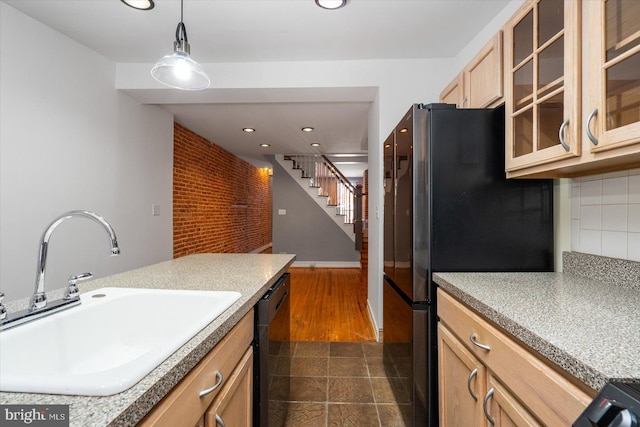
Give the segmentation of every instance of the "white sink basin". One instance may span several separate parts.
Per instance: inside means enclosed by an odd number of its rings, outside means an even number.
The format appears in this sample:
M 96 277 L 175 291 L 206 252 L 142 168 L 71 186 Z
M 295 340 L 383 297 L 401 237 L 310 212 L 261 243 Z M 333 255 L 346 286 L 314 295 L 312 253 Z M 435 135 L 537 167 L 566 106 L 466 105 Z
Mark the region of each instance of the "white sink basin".
M 237 292 L 215 291 L 186 291 L 110 288 L 103 288 L 81 295 L 82 305 L 0 332 L 0 391 L 103 396 L 119 393 L 131 387 L 233 304 L 242 295 Z

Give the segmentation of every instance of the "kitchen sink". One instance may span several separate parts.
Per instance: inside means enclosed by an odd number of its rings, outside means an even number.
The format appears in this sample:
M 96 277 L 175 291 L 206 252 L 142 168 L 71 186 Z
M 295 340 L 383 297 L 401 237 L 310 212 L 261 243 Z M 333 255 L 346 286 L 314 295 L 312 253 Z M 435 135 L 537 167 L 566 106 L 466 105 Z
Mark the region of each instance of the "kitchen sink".
M 82 305 L 0 332 L 0 391 L 103 396 L 119 393 L 129 388 L 150 372 L 240 298 L 241 293 L 229 291 L 190 291 L 116 288 L 102 288 L 81 295 Z

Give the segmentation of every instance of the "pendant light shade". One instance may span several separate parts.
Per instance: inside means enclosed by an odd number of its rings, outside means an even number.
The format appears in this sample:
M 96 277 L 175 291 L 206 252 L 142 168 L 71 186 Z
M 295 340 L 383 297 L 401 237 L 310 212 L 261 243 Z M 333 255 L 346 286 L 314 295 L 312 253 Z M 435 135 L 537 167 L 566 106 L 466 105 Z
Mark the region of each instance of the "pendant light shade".
M 150 10 L 154 8 L 154 4 L 153 0 L 121 0 L 123 3 L 135 9 L 142 10 Z
M 320 7 L 326 9 L 333 10 L 341 8 L 345 6 L 347 2 L 347 0 L 315 0 L 316 4 Z
M 183 90 L 201 90 L 209 87 L 210 81 L 200 64 L 193 60 L 190 56 L 190 47 L 185 26 L 182 20 L 182 12 L 183 4 L 181 0 L 181 20 L 176 29 L 176 39 L 174 43 L 174 52 L 161 58 L 154 66 L 151 71 L 152 76 L 161 83 L 170 87 Z

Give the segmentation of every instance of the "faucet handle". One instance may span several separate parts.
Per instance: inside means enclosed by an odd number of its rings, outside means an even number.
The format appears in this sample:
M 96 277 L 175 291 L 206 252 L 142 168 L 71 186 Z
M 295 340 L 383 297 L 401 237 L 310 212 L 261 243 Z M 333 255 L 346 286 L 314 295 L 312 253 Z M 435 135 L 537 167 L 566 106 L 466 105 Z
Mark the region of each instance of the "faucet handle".
M 6 319 L 7 317 L 7 311 L 2 301 L 5 295 L 3 292 L 0 292 L 0 321 Z
M 79 296 L 79 290 L 76 284 L 77 282 L 90 279 L 92 275 L 91 271 L 86 273 L 82 273 L 77 275 L 73 275 L 69 277 L 68 282 L 68 286 L 65 293 L 63 300 L 69 300 Z

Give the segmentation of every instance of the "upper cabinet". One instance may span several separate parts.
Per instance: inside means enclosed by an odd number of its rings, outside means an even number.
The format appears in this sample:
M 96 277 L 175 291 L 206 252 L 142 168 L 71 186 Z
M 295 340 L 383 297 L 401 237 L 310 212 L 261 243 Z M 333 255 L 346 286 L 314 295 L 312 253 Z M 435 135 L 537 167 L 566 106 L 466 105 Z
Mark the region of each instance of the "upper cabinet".
M 506 124 L 505 133 L 507 146 L 505 164 L 507 172 L 560 159 L 575 157 L 581 155 L 580 132 L 580 75 L 579 71 L 580 57 L 580 2 L 575 0 L 564 1 L 550 0 L 533 0 L 526 2 L 505 26 L 505 104 Z
M 640 167 L 640 0 L 528 0 L 504 27 L 505 57 L 505 84 L 506 144 L 505 165 L 508 177 L 570 177 Z
M 481 50 L 441 93 L 440 102 L 456 104 L 460 108 L 482 108 L 494 105 L 503 97 L 503 62 L 502 39 L 502 31 L 499 31 Z
M 450 104 L 455 104 L 459 108 L 463 108 L 465 103 L 464 94 L 464 74 L 461 72 L 447 85 L 440 95 L 440 102 Z
M 590 69 L 591 79 L 590 93 L 594 97 L 589 106 L 588 137 L 591 143 L 590 151 L 595 153 L 640 142 L 640 1 L 635 0 L 587 1 L 589 18 Z

